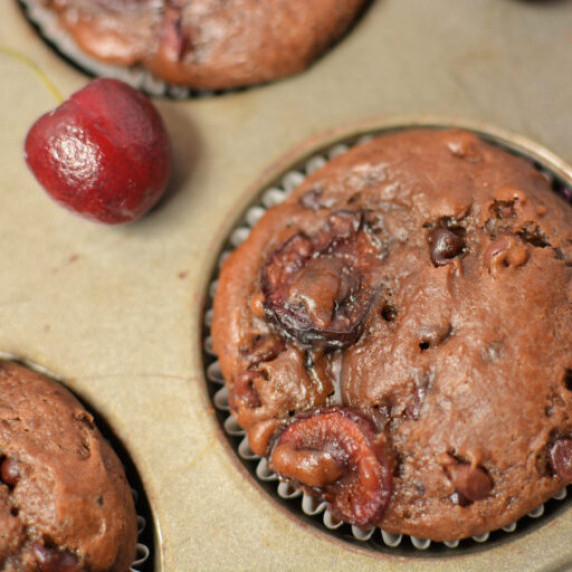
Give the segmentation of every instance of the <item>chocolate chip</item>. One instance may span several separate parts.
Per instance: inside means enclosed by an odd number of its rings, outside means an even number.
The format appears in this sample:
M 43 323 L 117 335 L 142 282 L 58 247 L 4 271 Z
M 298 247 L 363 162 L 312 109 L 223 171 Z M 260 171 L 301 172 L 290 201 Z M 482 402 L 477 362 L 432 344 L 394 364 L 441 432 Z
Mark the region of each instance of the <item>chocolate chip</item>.
M 451 230 L 443 227 L 437 227 L 429 233 L 428 241 L 430 246 L 430 253 L 431 259 L 435 266 L 439 266 L 447 264 L 449 260 L 459 255 L 463 252 L 465 245 L 465 241 Z
M 15 460 L 7 457 L 3 459 L 0 465 L 0 478 L 4 484 L 11 488 L 16 486 L 21 477 L 20 467 L 19 462 Z
M 572 438 L 561 438 L 555 440 L 552 445 L 549 452 L 549 463 L 554 473 L 564 481 L 567 482 L 572 482 Z
M 490 493 L 493 487 L 493 482 L 491 478 L 483 468 L 478 466 L 474 467 L 467 463 L 462 463 L 457 468 L 454 480 L 454 485 L 456 490 L 460 496 L 469 501 L 477 501 L 486 498 Z

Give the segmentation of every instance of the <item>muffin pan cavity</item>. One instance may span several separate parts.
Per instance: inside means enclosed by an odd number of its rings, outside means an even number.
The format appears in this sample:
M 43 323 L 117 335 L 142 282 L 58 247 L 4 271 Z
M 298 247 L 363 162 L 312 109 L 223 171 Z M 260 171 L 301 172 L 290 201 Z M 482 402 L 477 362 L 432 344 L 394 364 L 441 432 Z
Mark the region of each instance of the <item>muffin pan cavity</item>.
M 113 3 L 52 3 L 43 3 L 37 0 L 18 0 L 24 14 L 37 32 L 52 49 L 69 63 L 88 75 L 119 78 L 152 96 L 162 96 L 175 99 L 199 98 L 230 93 L 262 85 L 301 73 L 326 53 L 346 35 L 365 11 L 370 0 L 322 0 L 313 3 L 276 1 L 266 6 L 241 2 L 219 3 L 206 2 L 180 3 L 155 1 L 113 6 Z
M 269 467 L 266 459 L 260 457 L 250 449 L 245 433 L 230 414 L 229 397 L 212 343 L 210 332 L 213 315 L 212 305 L 217 286 L 218 273 L 227 256 L 244 241 L 268 208 L 281 203 L 307 176 L 326 164 L 329 160 L 377 136 L 419 127 L 432 129 L 459 128 L 471 131 L 487 142 L 504 149 L 529 161 L 548 179 L 554 192 L 572 203 L 572 169 L 551 153 L 530 141 L 487 125 L 471 124 L 454 120 L 449 122 L 429 119 L 414 119 L 380 126 L 370 125 L 353 127 L 341 134 L 326 137 L 300 152 L 290 164 L 282 163 L 253 191 L 254 199 L 239 217 L 221 249 L 212 276 L 203 314 L 203 364 L 207 388 L 224 440 L 256 486 L 263 491 L 269 500 L 285 508 L 287 513 L 295 519 L 311 525 L 335 539 L 379 553 L 419 557 L 431 555 L 446 557 L 469 555 L 477 551 L 490 550 L 536 532 L 555 519 L 564 518 L 570 503 L 570 491 L 564 488 L 548 501 L 517 521 L 489 533 L 451 542 L 437 542 L 400 534 L 391 534 L 379 528 L 362 528 L 345 524 L 334 517 L 327 503 L 319 502 L 304 492 L 279 479 Z M 381 316 L 390 323 L 395 317 L 395 309 L 388 306 Z M 566 370 L 563 382 L 568 389 L 572 385 L 570 371 Z M 542 237 L 531 236 L 522 238 L 537 243 Z
M 56 14 L 33 0 L 18 0 L 21 10 L 31 26 L 51 50 L 71 66 L 91 77 L 106 77 L 119 79 L 153 97 L 165 97 L 173 99 L 185 99 L 210 97 L 239 90 L 200 90 L 177 86 L 168 85 L 142 68 L 138 67 L 128 68 L 116 66 L 96 59 L 78 49 L 73 37 L 59 25 Z
M 90 405 L 73 392 L 60 377 L 37 363 L 9 352 L 0 351 L 0 360 L 12 362 L 42 375 L 63 385 L 82 405 L 93 417 L 96 426 L 120 459 L 128 482 L 131 487 L 137 518 L 138 533 L 135 559 L 128 572 L 151 572 L 154 568 L 153 560 L 155 556 L 155 547 L 157 535 L 150 504 L 137 469 L 131 458 L 121 441 L 114 433 L 112 429 L 102 416 Z M 4 481 L 8 483 L 5 479 L 10 475 L 5 475 Z

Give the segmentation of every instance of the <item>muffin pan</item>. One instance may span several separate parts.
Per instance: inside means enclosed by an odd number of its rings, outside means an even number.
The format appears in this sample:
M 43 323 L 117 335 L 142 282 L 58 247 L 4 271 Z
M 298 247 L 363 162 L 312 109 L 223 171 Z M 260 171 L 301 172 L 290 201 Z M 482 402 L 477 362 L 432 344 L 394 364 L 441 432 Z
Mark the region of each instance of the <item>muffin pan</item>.
M 203 359 L 203 309 L 209 305 L 208 289 L 220 253 L 251 204 L 291 170 L 303 167 L 309 158 L 364 134 L 416 123 L 457 123 L 488 133 L 499 142 L 549 165 L 557 180 L 569 182 L 572 157 L 571 84 L 565 72 L 572 67 L 571 3 L 510 0 L 459 1 L 449 6 L 421 0 L 375 0 L 350 35 L 303 74 L 272 84 L 226 95 L 177 101 L 162 98 L 155 101 L 173 137 L 176 171 L 171 191 L 155 211 L 134 225 L 112 228 L 91 224 L 64 211 L 45 196 L 25 166 L 21 145 L 32 121 L 57 104 L 33 71 L 6 51 L 15 51 L 32 60 L 65 96 L 82 87 L 89 78 L 47 47 L 26 20 L 16 0 L 6 3 L 0 25 L 1 119 L 0 220 L 3 260 L 0 288 L 0 349 L 52 370 L 100 414 L 129 453 L 146 493 L 155 537 L 147 567 L 156 571 L 281 569 L 296 570 L 379 570 L 465 570 L 566 569 L 572 565 L 571 533 L 572 516 L 565 500 L 545 509 L 550 513 L 485 546 L 471 540 L 470 547 L 414 549 L 408 539 L 396 548 L 356 539 L 346 530 L 329 531 L 300 510 L 302 500 L 277 498 L 276 483 L 260 484 L 253 475 L 255 463 L 243 462 L 233 450 L 240 438 L 228 439 L 211 398 L 216 391 L 205 375 Z

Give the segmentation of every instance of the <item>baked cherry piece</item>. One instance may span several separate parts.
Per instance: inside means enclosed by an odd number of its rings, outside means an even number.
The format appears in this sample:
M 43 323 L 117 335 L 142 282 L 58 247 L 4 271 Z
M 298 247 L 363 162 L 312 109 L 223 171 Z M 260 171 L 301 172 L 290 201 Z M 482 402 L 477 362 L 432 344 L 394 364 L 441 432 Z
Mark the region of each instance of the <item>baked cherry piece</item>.
M 330 503 L 333 513 L 347 523 L 363 527 L 374 525 L 381 519 L 392 493 L 392 465 L 386 451 L 384 436 L 376 431 L 372 423 L 351 409 L 332 407 L 302 413 L 282 430 L 271 447 L 268 468 L 297 485 L 302 485 L 310 495 L 324 499 Z
M 364 321 L 378 290 L 373 282 L 375 270 L 381 263 L 380 247 L 369 232 L 361 212 L 340 210 L 332 213 L 323 229 L 312 237 L 300 232 L 289 238 L 272 253 L 262 270 L 261 282 L 266 313 L 285 332 L 307 346 L 317 342 L 332 348 L 346 347 L 354 343 L 362 333 Z
M 0 481 L 12 488 L 16 486 L 21 476 L 21 470 L 18 461 L 10 458 L 4 458 L 0 463 Z
M 41 572 L 81 572 L 82 568 L 79 564 L 76 556 L 67 551 L 61 551 L 54 548 L 50 548 L 37 544 L 33 544 L 33 551 L 36 558 L 36 563 L 37 569 Z
M 172 164 L 170 140 L 160 115 L 146 96 L 123 82 L 113 79 L 100 78 L 93 81 L 73 95 L 55 110 L 40 117 L 29 130 L 25 143 L 25 155 L 28 166 L 49 195 L 65 207 L 87 218 L 108 224 L 126 223 L 138 219 L 152 208 L 164 193 L 171 175 Z

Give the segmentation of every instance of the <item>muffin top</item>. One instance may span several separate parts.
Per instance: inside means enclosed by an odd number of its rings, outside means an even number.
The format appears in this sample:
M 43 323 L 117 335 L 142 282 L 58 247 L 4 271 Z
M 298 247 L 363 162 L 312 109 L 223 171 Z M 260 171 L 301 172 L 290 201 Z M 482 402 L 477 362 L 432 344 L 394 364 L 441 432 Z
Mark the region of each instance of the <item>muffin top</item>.
M 572 479 L 572 347 L 572 207 L 551 190 L 551 181 L 530 162 L 461 130 L 414 129 L 389 134 L 353 148 L 308 177 L 281 205 L 270 209 L 222 267 L 214 303 L 213 342 L 229 392 L 231 409 L 256 453 L 268 456 L 270 469 L 312 494 L 330 501 L 333 512 L 347 522 L 440 541 L 476 535 L 508 525 L 548 499 Z
M 121 0 L 38 0 L 60 15 L 60 20 L 82 50 L 100 60 L 123 66 L 142 65 L 170 84 L 209 89 L 225 89 L 262 83 L 296 73 L 304 69 L 344 34 L 355 20 L 367 0 L 253 0 Z
M 23 572 L 41 570 L 126 572 L 134 560 L 137 537 L 137 525 L 132 493 L 119 459 L 95 426 L 93 418 L 69 391 L 56 382 L 15 363 L 0 360 L 0 531 L 0 566 L 2 570 Z

